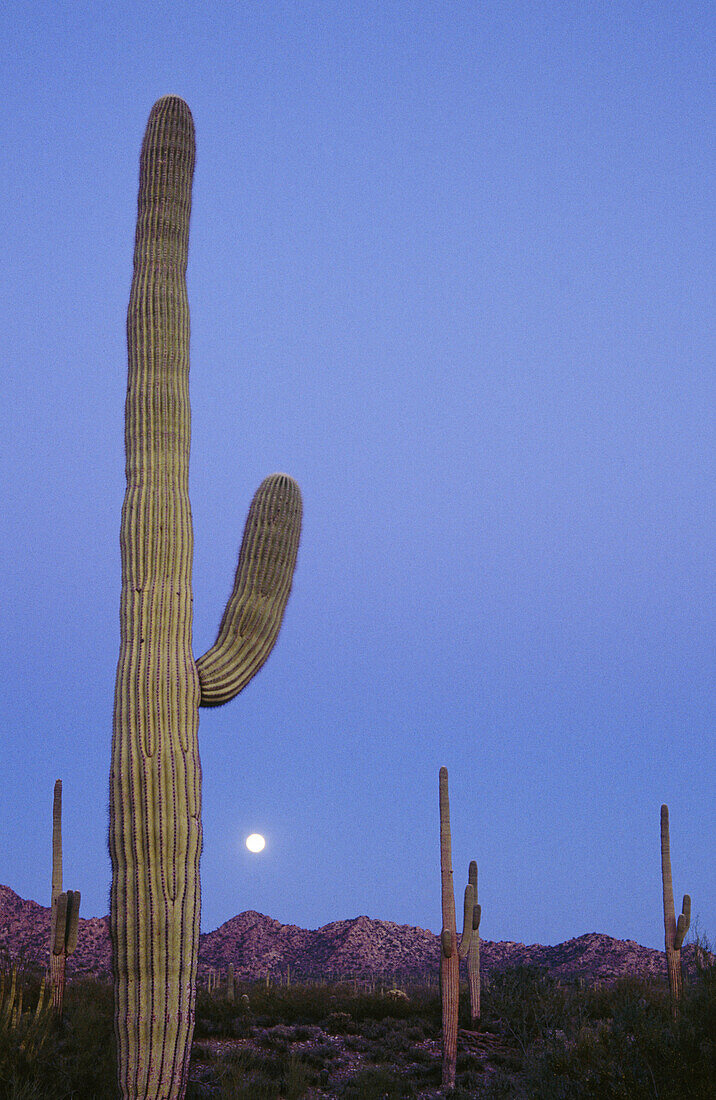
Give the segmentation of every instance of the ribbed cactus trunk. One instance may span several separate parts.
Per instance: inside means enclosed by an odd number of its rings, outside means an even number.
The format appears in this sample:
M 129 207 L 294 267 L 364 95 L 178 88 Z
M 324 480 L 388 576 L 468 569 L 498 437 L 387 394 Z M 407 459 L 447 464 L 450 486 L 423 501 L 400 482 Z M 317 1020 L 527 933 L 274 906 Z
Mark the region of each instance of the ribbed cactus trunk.
M 74 952 L 77 942 L 80 900 L 80 891 L 63 891 L 62 822 L 62 782 L 59 778 L 55 783 L 53 797 L 53 847 L 51 901 L 51 918 L 49 956 L 50 981 L 53 1009 L 60 1018 L 63 1012 L 67 957 Z
M 457 949 L 457 937 L 452 864 L 448 782 L 448 775 L 446 767 L 441 767 L 439 775 L 440 849 L 442 920 L 440 967 L 440 979 L 442 1022 L 442 1086 L 447 1089 L 454 1088 L 456 1075 L 459 1004 L 459 957 Z
M 66 956 L 62 953 L 55 954 L 54 948 L 58 901 L 62 892 L 63 878 L 62 855 L 62 782 L 59 778 L 54 785 L 53 801 L 52 866 L 51 895 L 51 920 L 49 954 L 50 981 L 53 1007 L 58 1014 L 62 1015 L 66 967 Z
M 127 1100 L 181 1100 L 186 1090 L 194 1017 L 200 908 L 199 862 L 202 844 L 201 775 L 197 734 L 199 705 L 217 705 L 235 696 L 263 663 L 275 641 L 290 589 L 300 533 L 301 507 L 298 486 L 284 475 L 272 475 L 259 488 L 249 514 L 234 586 L 215 646 L 196 663 L 192 655 L 192 575 L 193 537 L 188 487 L 190 439 L 189 370 L 189 315 L 185 274 L 195 153 L 194 126 L 188 106 L 178 97 L 163 97 L 152 109 L 142 146 L 133 278 L 127 317 L 128 369 L 125 433 L 127 483 L 121 523 L 122 585 L 120 612 L 121 639 L 116 681 L 110 786 L 111 924 L 115 989 L 115 1025 L 120 1093 Z
M 459 1009 L 459 960 L 467 956 L 472 939 L 475 899 L 472 882 L 465 888 L 463 933 L 459 942 L 457 936 L 452 864 L 450 818 L 447 768 L 441 766 L 439 776 L 440 847 L 442 920 L 440 963 L 440 978 L 442 1025 L 442 1087 L 449 1090 L 455 1087 L 457 1060 L 457 1044 Z
M 448 793 L 448 768 L 440 768 L 440 876 L 442 907 L 442 931 L 440 935 L 440 997 L 442 1012 L 442 1088 L 454 1089 L 456 1071 L 458 1067 L 458 1020 L 460 1012 L 460 962 L 469 952 L 473 939 L 473 926 L 476 909 L 475 903 L 476 893 L 471 879 L 465 888 L 462 934 L 459 943 L 455 915 L 455 897 L 452 878 L 452 838 L 450 832 L 450 801 Z
M 192 570 L 193 538 L 188 488 L 190 437 L 189 374 L 189 313 L 185 278 L 195 150 L 193 121 L 186 105 L 178 98 L 165 98 L 154 106 L 142 146 L 133 278 L 127 317 L 128 381 L 125 412 L 126 490 L 121 523 L 122 584 L 120 613 L 121 641 L 116 683 L 110 798 L 110 845 L 112 864 L 111 928 L 114 952 L 116 1019 L 120 1086 L 123 1097 L 161 1100 L 184 1096 L 193 1030 L 196 969 L 200 914 L 199 859 L 202 845 L 201 778 L 198 745 L 199 680 L 192 654 Z
M 681 913 L 677 921 L 674 903 L 670 851 L 669 814 L 667 805 L 661 805 L 661 854 L 664 922 L 665 932 L 665 950 L 670 991 L 672 1016 L 677 1016 L 679 1003 L 683 992 L 683 979 L 681 963 L 681 948 L 690 923 L 691 898 L 684 894 Z

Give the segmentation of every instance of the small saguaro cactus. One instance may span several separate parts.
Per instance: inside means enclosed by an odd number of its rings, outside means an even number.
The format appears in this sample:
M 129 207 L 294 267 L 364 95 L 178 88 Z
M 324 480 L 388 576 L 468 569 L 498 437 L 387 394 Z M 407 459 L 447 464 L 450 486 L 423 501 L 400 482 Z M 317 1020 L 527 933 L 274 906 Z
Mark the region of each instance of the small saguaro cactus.
M 480 965 L 480 936 L 479 929 L 481 917 L 481 906 L 477 903 L 478 893 L 478 874 L 477 863 L 473 859 L 469 866 L 469 883 L 473 892 L 472 929 L 467 956 L 468 978 L 471 1020 L 473 1024 L 479 1020 L 481 1012 Z
M 62 841 L 61 823 L 62 819 L 62 782 L 59 778 L 55 783 L 53 801 L 53 845 L 51 907 L 51 922 L 49 952 L 50 968 L 50 980 L 53 1008 L 58 1015 L 62 1016 L 66 976 L 66 958 L 76 950 L 80 901 L 81 896 L 79 891 L 71 891 L 63 892 Z
M 127 316 L 128 376 L 125 411 L 126 485 L 120 532 L 122 567 L 119 656 L 116 680 L 110 779 L 111 932 L 113 955 L 118 1082 L 122 1100 L 181 1100 L 185 1096 L 194 1023 L 200 910 L 201 774 L 198 741 L 198 707 L 222 705 L 241 691 L 265 662 L 277 638 L 291 586 L 300 533 L 302 505 L 298 485 L 283 473 L 264 479 L 250 507 L 232 591 L 213 647 L 196 661 L 192 651 L 192 584 L 193 533 L 188 488 L 190 437 L 189 370 L 189 316 L 186 279 L 191 194 L 195 157 L 194 123 L 186 102 L 175 96 L 165 96 L 152 107 L 141 150 L 134 270 Z
M 442 1022 L 442 1087 L 448 1089 L 455 1088 L 457 1060 L 457 1042 L 459 1003 L 459 960 L 467 956 L 473 932 L 474 894 L 470 882 L 464 892 L 464 921 L 462 937 L 458 943 L 453 882 L 448 784 L 448 773 L 446 767 L 440 767 L 439 778 L 440 846 L 442 916 L 440 964 L 440 979 Z
M 235 999 L 235 973 L 234 964 L 229 964 L 227 971 L 226 993 L 226 997 L 229 1002 L 233 1002 Z
M 682 911 L 677 920 L 675 913 L 670 852 L 669 819 L 668 806 L 664 803 L 661 807 L 661 855 L 666 958 L 671 1000 L 672 1014 L 676 1015 L 683 990 L 683 978 L 681 964 L 681 948 L 690 924 L 691 900 L 689 895 L 683 895 Z

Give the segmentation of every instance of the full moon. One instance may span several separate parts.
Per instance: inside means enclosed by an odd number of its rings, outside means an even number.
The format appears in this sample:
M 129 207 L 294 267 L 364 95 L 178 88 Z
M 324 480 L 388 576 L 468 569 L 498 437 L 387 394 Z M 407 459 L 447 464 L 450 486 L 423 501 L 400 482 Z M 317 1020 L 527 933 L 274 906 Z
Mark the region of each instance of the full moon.
M 254 833 L 248 836 L 245 843 L 248 850 L 254 853 L 257 853 L 263 850 L 265 846 L 265 839 L 262 835 Z

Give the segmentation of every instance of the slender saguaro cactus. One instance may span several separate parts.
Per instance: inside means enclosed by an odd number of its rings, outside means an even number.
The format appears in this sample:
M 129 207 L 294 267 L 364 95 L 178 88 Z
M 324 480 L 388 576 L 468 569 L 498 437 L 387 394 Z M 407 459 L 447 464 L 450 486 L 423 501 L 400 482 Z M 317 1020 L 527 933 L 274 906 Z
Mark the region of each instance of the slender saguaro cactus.
M 53 799 L 53 845 L 50 942 L 49 948 L 50 970 L 50 981 L 52 993 L 52 1005 L 58 1015 L 62 1016 L 66 976 L 66 958 L 74 952 L 77 942 L 79 911 L 81 895 L 79 891 L 71 891 L 63 892 L 62 843 L 61 823 L 62 817 L 62 782 L 59 778 L 55 783 Z
M 468 982 L 469 988 L 471 1020 L 473 1024 L 479 1020 L 481 1012 L 480 963 L 480 935 L 479 930 L 481 915 L 481 906 L 477 903 L 478 893 L 478 871 L 476 861 L 471 861 L 469 867 L 469 884 L 472 888 L 472 895 L 473 907 L 471 917 L 471 927 L 472 931 L 467 954 Z
M 272 475 L 260 485 L 249 511 L 234 584 L 214 646 L 197 662 L 192 655 L 192 570 L 193 537 L 188 488 L 190 436 L 189 375 L 189 315 L 185 274 L 195 152 L 194 124 L 187 104 L 176 96 L 159 99 L 150 114 L 141 152 L 134 272 L 127 317 L 128 367 L 125 432 L 127 482 L 121 522 L 122 585 L 120 611 L 121 642 L 116 681 L 110 784 L 111 925 L 119 1089 L 124 1100 L 181 1100 L 185 1095 L 194 1022 L 200 905 L 199 861 L 202 842 L 198 707 L 222 704 L 238 693 L 262 666 L 275 642 L 291 587 L 301 525 L 301 497 L 296 483 L 283 474 Z
M 463 934 L 459 943 L 457 937 L 451 847 L 448 783 L 448 773 L 446 767 L 440 767 L 439 778 L 440 843 L 442 916 L 440 967 L 441 1004 L 442 1010 L 442 1087 L 449 1090 L 455 1087 L 457 1056 L 457 1040 L 459 1005 L 459 960 L 467 955 L 472 935 L 474 903 L 473 887 L 469 883 L 465 890 Z
M 669 824 L 669 813 L 667 804 L 662 804 L 661 809 L 661 853 L 664 921 L 665 933 L 665 949 L 671 1000 L 672 1015 L 676 1016 L 683 989 L 683 979 L 681 965 L 681 948 L 690 923 L 691 900 L 689 895 L 683 895 L 682 910 L 677 922 L 674 905 L 670 849 Z

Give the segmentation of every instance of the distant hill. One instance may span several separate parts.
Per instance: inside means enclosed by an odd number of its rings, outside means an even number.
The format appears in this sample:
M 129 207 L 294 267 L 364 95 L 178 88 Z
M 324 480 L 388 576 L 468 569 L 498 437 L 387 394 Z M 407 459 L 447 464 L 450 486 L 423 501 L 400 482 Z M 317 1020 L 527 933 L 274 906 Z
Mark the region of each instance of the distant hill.
M 223 972 L 231 962 L 239 980 L 261 980 L 268 973 L 277 978 L 290 969 L 292 980 L 301 978 L 333 980 L 387 976 L 406 981 L 436 981 L 439 962 L 439 939 L 429 930 L 361 916 L 310 930 L 284 924 L 251 910 L 230 919 L 213 932 L 200 935 L 199 978 L 204 983 L 209 966 Z M 621 941 L 600 933 L 589 933 L 555 946 L 527 945 L 521 943 L 481 941 L 481 967 L 485 974 L 523 965 L 544 967 L 555 977 L 611 982 L 628 975 L 666 977 L 665 953 L 629 941 Z M 0 885 L 0 957 L 46 966 L 50 924 L 50 909 L 21 898 L 7 886 Z M 80 919 L 77 950 L 67 961 L 68 977 L 83 975 L 109 979 L 111 975 L 111 952 L 108 917 Z M 693 948 L 685 947 L 683 955 L 688 968 L 693 959 Z

